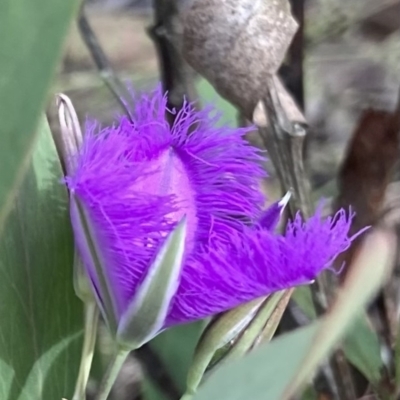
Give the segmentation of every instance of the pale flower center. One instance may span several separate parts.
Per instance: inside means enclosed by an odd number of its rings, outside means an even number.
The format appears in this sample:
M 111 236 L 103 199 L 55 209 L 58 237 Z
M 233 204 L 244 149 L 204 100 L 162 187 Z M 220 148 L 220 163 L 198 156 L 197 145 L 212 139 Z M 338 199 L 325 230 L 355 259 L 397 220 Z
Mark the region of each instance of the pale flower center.
M 178 210 L 168 215 L 171 220 L 177 222 L 185 215 L 187 219 L 187 237 L 186 241 L 187 251 L 192 250 L 197 224 L 195 193 L 193 189 L 187 172 L 183 163 L 171 147 L 161 153 L 158 158 L 148 161 L 148 168 L 145 168 L 146 172 L 143 177 L 139 178 L 133 186 L 133 189 L 144 194 L 161 195 L 174 195 L 178 206 Z

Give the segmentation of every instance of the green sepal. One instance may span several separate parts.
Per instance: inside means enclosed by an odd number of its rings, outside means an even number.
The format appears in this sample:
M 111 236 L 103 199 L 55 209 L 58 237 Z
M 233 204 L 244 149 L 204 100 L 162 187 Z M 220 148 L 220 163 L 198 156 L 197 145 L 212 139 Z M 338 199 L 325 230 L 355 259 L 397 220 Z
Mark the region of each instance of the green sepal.
M 70 199 L 71 215 L 73 215 L 79 225 L 82 235 L 85 240 L 82 244 L 86 249 L 91 258 L 92 264 L 95 269 L 98 280 L 99 288 L 98 288 L 102 298 L 97 298 L 97 303 L 104 318 L 113 336 L 116 334 L 118 324 L 117 321 L 117 309 L 113 295 L 108 281 L 107 270 L 101 248 L 96 237 L 96 232 L 94 228 L 89 214 L 83 202 L 75 195 L 71 192 Z M 79 270 L 75 272 L 79 274 Z
M 120 319 L 117 332 L 117 341 L 120 346 L 124 346 L 131 349 L 139 347 L 150 340 L 158 333 L 162 330 L 172 300 L 178 288 L 183 261 L 186 233 L 186 217 L 184 217 L 172 232 L 168 236 L 151 266 L 143 282 L 139 288 L 127 309 Z
M 207 369 L 218 351 L 225 346 L 245 329 L 257 312 L 265 299 L 264 297 L 252 301 L 220 314 L 212 320 L 203 333 L 196 348 L 192 363 L 189 369 L 186 384 L 186 394 L 188 398 L 195 393 Z

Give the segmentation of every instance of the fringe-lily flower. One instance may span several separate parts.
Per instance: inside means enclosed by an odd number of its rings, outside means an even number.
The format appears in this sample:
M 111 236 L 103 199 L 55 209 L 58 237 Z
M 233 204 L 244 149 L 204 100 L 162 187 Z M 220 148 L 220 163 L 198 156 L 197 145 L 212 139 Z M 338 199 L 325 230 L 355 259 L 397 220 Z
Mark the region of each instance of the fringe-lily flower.
M 165 116 L 167 111 L 166 98 L 160 89 L 137 100 L 133 122 L 123 116 L 114 126 L 98 129 L 94 122 L 88 125 L 81 150 L 77 156 L 77 169 L 65 179 L 72 196 L 86 210 L 88 229 L 92 236 L 89 242 L 84 234 L 76 206 L 72 205 L 71 214 L 76 242 L 96 294 L 101 309 L 105 314 L 104 302 L 111 300 L 117 324 L 126 317 L 127 310 L 135 303 L 157 254 L 169 235 L 182 218 L 186 217 L 186 232 L 179 276 L 163 318 L 154 334 L 170 326 L 205 318 L 272 292 L 313 281 L 322 270 L 329 267 L 335 257 L 348 248 L 351 241 L 349 234 L 352 216 L 341 209 L 335 216 L 323 220 L 320 209 L 304 223 L 299 215 L 288 225 L 284 235 L 276 234 L 274 229 L 283 203 L 277 203 L 270 210 L 262 211 L 265 200 L 260 190 L 260 181 L 265 175 L 262 166 L 263 158 L 259 151 L 246 142 L 244 135 L 249 129 L 217 126 L 218 119 L 211 108 L 199 111 L 187 102 L 176 116 L 174 125 L 170 127 Z M 93 260 L 88 249 L 93 244 L 100 250 L 100 260 Z M 101 283 L 105 279 L 110 290 L 105 300 Z M 100 270 L 94 266 L 95 261 L 100 265 Z

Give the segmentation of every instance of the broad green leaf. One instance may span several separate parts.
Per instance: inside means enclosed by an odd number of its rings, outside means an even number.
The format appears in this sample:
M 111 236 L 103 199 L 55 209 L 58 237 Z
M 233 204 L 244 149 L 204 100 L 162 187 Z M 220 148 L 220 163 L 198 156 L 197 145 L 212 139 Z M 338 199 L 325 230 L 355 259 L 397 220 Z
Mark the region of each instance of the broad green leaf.
M 377 334 L 367 322 L 366 315 L 362 314 L 355 317 L 353 325 L 345 337 L 343 344 L 343 350 L 347 359 L 361 372 L 362 372 L 371 384 L 378 386 L 381 379 L 381 373 L 384 368 L 383 361 L 381 357 L 379 339 Z
M 81 341 L 82 315 L 82 305 L 74 293 L 72 284 L 73 242 L 69 219 L 67 191 L 60 181 L 62 173 L 47 122 L 43 119 L 40 125 L 33 153 L 25 176 L 13 202 L 13 207 L 6 221 L 0 241 L 0 342 L 0 382 L 0 398 L 6 400 L 33 400 L 71 398 L 79 365 Z
M 62 352 L 67 351 L 69 346 L 74 345 L 74 341 L 78 341 L 81 335 L 79 331 L 78 333 L 71 335 L 60 341 L 49 349 L 36 361 L 31 370 L 29 375 L 26 380 L 25 388 L 21 394 L 20 398 L 28 398 L 31 394 L 31 388 L 36 386 L 38 383 L 38 377 L 42 376 L 45 377 L 51 376 L 52 370 L 50 369 L 54 368 L 56 363 L 57 363 L 57 359 Z M 65 365 L 64 368 L 67 368 L 71 366 Z M 69 391 L 69 388 L 64 389 Z
M 22 181 L 29 164 L 29 159 L 33 149 L 35 129 L 60 52 L 62 43 L 78 1 L 74 0 L 36 0 L 32 1 L 22 0 L 0 0 L 0 7 L 0 157 L 0 233 L 6 217 L 13 204 L 15 192 Z
M 377 385 L 380 379 L 380 373 L 384 367 L 380 352 L 380 345 L 378 335 L 368 323 L 366 313 L 362 313 L 354 317 L 353 325 L 346 334 L 343 344 L 343 350 L 347 359 L 372 383 Z M 310 287 L 306 286 L 296 289 L 293 298 L 305 314 L 311 319 L 315 319 L 315 311 L 312 302 Z
M 301 286 L 297 288 L 296 288 L 293 294 L 292 298 L 305 314 L 308 318 L 313 319 L 317 318 L 316 317 L 316 313 L 314 308 L 310 286 Z
M 1 398 L 7 399 L 7 397 L 10 391 L 15 374 L 12 368 L 3 361 L 0 358 L 0 369 L 1 373 L 0 384 L 0 394 Z

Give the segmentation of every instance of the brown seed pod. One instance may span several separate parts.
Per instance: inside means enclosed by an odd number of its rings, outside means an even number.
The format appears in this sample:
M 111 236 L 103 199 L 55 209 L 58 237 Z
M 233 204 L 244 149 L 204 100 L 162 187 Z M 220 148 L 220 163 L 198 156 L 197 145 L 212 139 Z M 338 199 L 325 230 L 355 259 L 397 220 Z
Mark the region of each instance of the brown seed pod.
M 195 0 L 183 15 L 184 22 L 183 53 L 189 63 L 196 70 L 210 81 L 221 95 L 242 110 L 246 117 L 250 119 L 259 100 L 265 95 L 268 79 L 275 74 L 282 63 L 286 52 L 297 29 L 298 25 L 291 14 L 288 0 Z

